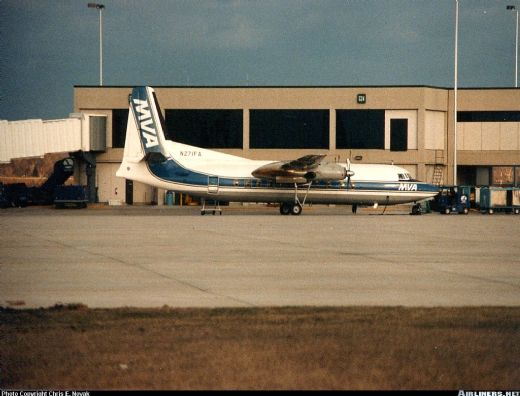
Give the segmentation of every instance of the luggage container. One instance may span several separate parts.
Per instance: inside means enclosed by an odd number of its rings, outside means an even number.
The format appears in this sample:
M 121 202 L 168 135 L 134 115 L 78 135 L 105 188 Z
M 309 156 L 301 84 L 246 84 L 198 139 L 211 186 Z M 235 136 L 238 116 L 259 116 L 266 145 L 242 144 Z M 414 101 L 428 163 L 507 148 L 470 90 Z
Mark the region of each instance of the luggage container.
M 515 207 L 520 207 L 520 188 L 513 188 L 512 191 L 512 206 Z
M 479 187 L 475 187 L 475 200 L 474 202 L 475 208 L 479 209 L 480 207 L 480 196 L 481 188 L 483 187 L 477 186 Z
M 470 208 L 474 208 L 475 206 L 475 202 L 476 196 L 475 187 L 473 186 L 465 185 L 461 185 L 460 187 L 459 185 L 460 194 L 466 196 L 467 198 L 467 204 L 468 209 Z
M 503 211 L 502 212 L 518 214 L 520 213 L 520 188 L 512 188 L 482 187 L 480 194 L 480 209 L 482 213 L 492 214 L 495 212 Z
M 508 188 L 507 199 L 508 205 L 510 205 L 511 209 L 514 214 L 520 214 L 520 188 L 510 188 L 509 190 Z

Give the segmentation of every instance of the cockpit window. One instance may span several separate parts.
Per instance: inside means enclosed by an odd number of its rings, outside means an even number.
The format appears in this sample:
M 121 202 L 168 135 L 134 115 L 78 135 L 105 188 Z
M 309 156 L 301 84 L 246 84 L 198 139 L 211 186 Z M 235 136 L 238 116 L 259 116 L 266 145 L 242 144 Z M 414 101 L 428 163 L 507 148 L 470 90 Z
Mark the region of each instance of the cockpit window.
M 398 175 L 399 181 L 414 181 L 414 180 L 409 173 L 399 173 Z

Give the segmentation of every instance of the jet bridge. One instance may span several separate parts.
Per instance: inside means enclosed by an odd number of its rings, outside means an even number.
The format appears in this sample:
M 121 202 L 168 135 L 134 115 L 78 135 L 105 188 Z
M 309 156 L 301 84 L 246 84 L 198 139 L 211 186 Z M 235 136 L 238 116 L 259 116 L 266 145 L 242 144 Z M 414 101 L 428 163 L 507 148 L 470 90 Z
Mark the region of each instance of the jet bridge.
M 0 163 L 8 163 L 14 158 L 20 158 L 42 156 L 48 153 L 70 152 L 81 151 L 85 152 L 98 151 L 104 152 L 106 148 L 106 116 L 80 113 L 72 113 L 68 119 L 48 120 L 37 119 L 18 121 L 10 121 L 0 120 Z
M 68 119 L 48 120 L 35 119 L 18 121 L 10 121 L 0 120 L 0 163 L 8 163 L 15 158 L 40 157 L 49 153 L 59 153 L 68 152 L 76 159 L 77 165 L 81 170 L 81 163 L 85 164 L 89 200 L 94 203 L 96 199 L 95 172 L 96 166 L 95 153 L 106 151 L 106 133 L 107 119 L 106 115 L 78 113 L 71 113 Z

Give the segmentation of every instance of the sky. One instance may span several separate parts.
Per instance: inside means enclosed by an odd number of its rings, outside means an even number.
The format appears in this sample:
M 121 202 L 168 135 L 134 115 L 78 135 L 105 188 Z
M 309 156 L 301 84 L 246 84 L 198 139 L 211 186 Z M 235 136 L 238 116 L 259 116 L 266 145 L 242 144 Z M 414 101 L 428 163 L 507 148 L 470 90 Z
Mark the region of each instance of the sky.
M 103 13 L 103 82 L 105 86 L 338 86 L 425 85 L 444 87 L 454 87 L 455 0 L 100 0 L 105 6 Z M 66 118 L 73 109 L 73 89 L 75 85 L 99 85 L 99 10 L 86 7 L 90 0 L 0 0 L 0 119 L 14 120 L 35 118 L 50 119 Z M 459 0 L 458 87 L 514 87 L 515 39 L 515 14 L 505 9 L 510 3 L 520 9 L 520 0 Z

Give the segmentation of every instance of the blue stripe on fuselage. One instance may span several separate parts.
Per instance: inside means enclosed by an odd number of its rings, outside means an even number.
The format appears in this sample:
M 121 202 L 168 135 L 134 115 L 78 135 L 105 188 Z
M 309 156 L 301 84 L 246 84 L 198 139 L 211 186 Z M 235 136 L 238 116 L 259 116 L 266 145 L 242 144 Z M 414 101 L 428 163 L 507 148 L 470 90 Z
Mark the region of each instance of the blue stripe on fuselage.
M 397 182 L 353 181 L 350 185 L 345 181 L 335 181 L 333 182 L 316 182 L 312 184 L 311 189 L 330 190 L 354 190 L 377 191 L 399 191 L 404 193 L 409 192 L 438 192 L 438 188 L 430 184 L 416 181 L 410 182 Z M 156 177 L 164 181 L 194 186 L 208 186 L 208 177 L 214 175 L 193 171 L 182 166 L 174 160 L 170 158 L 163 162 L 148 162 L 148 166 L 151 173 Z M 271 187 L 289 189 L 293 189 L 293 185 L 281 184 L 274 184 L 267 180 L 261 180 L 251 177 L 238 177 L 232 178 L 219 176 L 219 186 L 224 187 L 245 187 L 247 183 L 248 188 L 262 188 Z
M 161 179 L 166 181 L 191 185 L 199 185 L 197 186 L 207 185 L 208 181 L 208 175 L 192 171 L 179 165 L 177 162 L 172 159 L 168 159 L 163 162 L 148 162 L 148 167 L 153 175 Z

